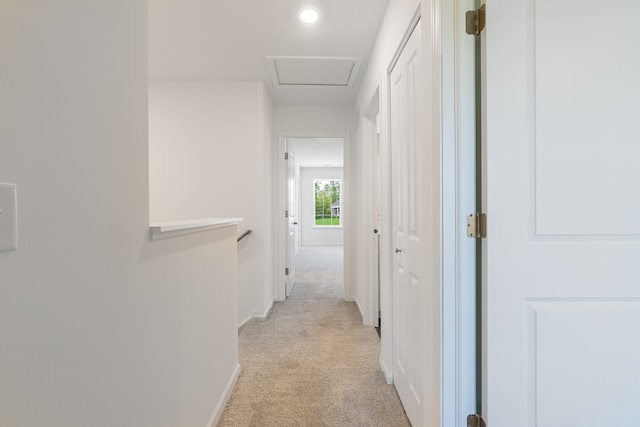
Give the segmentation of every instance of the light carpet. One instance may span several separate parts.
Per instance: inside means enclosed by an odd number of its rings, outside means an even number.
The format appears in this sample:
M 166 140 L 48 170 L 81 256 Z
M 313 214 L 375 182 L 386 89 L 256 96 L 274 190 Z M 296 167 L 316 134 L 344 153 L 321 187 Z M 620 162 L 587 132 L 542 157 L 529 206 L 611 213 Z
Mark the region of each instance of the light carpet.
M 335 257 L 333 253 L 321 253 L 301 250 L 301 256 L 309 259 L 314 266 L 302 263 L 292 294 L 285 302 L 276 302 L 268 320 L 264 322 L 251 322 L 242 329 L 239 338 L 241 373 L 233 393 L 217 426 L 374 426 L 397 427 L 410 425 L 394 387 L 386 384 L 379 366 L 380 341 L 373 327 L 364 327 L 357 306 L 342 299 L 341 269 L 316 262 L 321 257 Z

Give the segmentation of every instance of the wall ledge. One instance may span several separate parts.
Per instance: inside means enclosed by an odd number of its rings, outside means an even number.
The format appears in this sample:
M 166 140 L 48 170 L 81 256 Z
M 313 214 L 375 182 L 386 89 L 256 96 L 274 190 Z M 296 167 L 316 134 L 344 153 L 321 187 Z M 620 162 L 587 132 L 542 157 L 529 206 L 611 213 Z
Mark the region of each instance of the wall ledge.
M 186 234 L 237 225 L 244 219 L 242 218 L 202 218 L 200 219 L 182 220 L 178 221 L 158 222 L 151 223 L 149 228 L 150 232 L 151 240 L 154 240 Z

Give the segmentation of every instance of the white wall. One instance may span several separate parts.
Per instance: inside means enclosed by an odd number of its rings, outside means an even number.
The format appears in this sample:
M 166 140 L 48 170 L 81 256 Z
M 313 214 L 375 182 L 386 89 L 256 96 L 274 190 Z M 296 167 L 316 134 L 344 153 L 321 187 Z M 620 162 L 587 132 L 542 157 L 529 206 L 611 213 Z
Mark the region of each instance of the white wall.
M 262 320 L 266 319 L 273 305 L 274 300 L 273 289 L 273 277 L 275 269 L 277 265 L 277 253 L 272 248 L 278 232 L 272 226 L 273 220 L 272 216 L 274 201 L 277 197 L 276 182 L 273 181 L 273 148 L 274 140 L 277 145 L 277 140 L 272 139 L 273 106 L 266 87 L 262 84 L 263 98 L 263 115 L 262 126 L 263 132 L 262 143 L 262 163 L 263 171 L 261 196 L 261 209 L 264 214 L 262 225 L 265 229 L 264 235 L 266 239 L 262 249 L 264 270 L 263 274 L 264 282 L 262 289 L 262 310 L 255 315 Z
M 300 217 L 301 243 L 303 246 L 328 245 L 343 245 L 343 227 L 323 227 L 315 226 L 315 214 L 314 179 L 343 179 L 343 168 L 337 168 L 323 167 L 317 168 L 313 167 L 304 167 L 300 169 L 300 207 L 301 213 Z M 345 203 L 344 196 L 342 202 Z
M 355 161 L 359 166 L 370 162 L 369 132 L 365 129 L 367 109 L 378 90 L 380 111 L 379 120 L 383 184 L 382 207 L 381 254 L 381 280 L 380 303 L 382 315 L 381 340 L 381 365 L 388 381 L 392 380 L 392 336 L 389 321 L 385 322 L 385 317 L 390 318 L 392 311 L 391 288 L 391 266 L 392 257 L 390 250 L 391 234 L 390 189 L 388 185 L 390 174 L 388 107 L 388 84 L 387 71 L 414 15 L 420 6 L 420 0 L 391 0 L 389 4 L 380 28 L 358 95 L 355 109 L 358 118 L 357 137 L 353 145 L 358 157 Z M 371 169 L 365 170 L 360 166 L 356 184 L 357 191 L 363 191 L 369 184 Z M 367 289 L 360 285 L 354 298 L 363 310 L 367 310 L 369 298 Z M 354 281 L 360 284 L 366 283 L 367 277 L 364 270 L 368 264 L 364 259 L 359 259 L 358 277 Z M 357 236 L 365 236 L 369 232 L 370 224 L 365 218 L 358 217 Z M 359 244 L 374 244 L 372 239 L 360 241 Z M 366 253 L 370 253 L 369 247 Z
M 147 2 L 143 0 L 113 0 L 106 2 L 23 0 L 6 0 L 0 3 L 0 83 L 0 182 L 12 182 L 18 185 L 19 249 L 14 252 L 0 253 L 0 426 L 206 426 L 237 367 L 237 341 L 235 291 L 235 228 L 230 228 L 152 242 L 148 241 L 147 65 Z
M 275 105 L 273 111 L 273 181 L 279 183 L 279 202 L 273 206 L 273 214 L 272 225 L 278 234 L 275 239 L 273 249 L 278 255 L 278 263 L 274 271 L 274 287 L 273 292 L 276 299 L 284 300 L 284 263 L 285 255 L 284 238 L 280 237 L 285 235 L 286 229 L 283 217 L 286 201 L 283 183 L 286 183 L 286 171 L 283 167 L 281 140 L 284 136 L 295 137 L 345 137 L 343 193 L 345 200 L 350 200 L 352 192 L 352 181 L 349 173 L 353 169 L 352 162 L 352 146 L 357 126 L 357 116 L 352 106 L 324 105 Z M 353 236 L 350 215 L 351 207 L 348 202 L 342 206 L 344 247 L 344 276 L 345 300 L 354 300 L 352 258 L 352 248 Z
M 422 166 L 429 172 L 424 175 L 425 216 L 422 220 L 425 227 L 425 236 L 433 245 L 427 249 L 432 255 L 425 257 L 424 297 L 422 301 L 425 312 L 430 314 L 423 318 L 421 348 L 425 367 L 422 379 L 425 389 L 424 397 L 425 419 L 431 425 L 440 425 L 441 415 L 441 358 L 441 296 L 440 257 L 441 251 L 440 228 L 440 195 L 441 122 L 439 115 L 442 109 L 440 63 L 441 48 L 439 39 L 441 2 L 437 0 L 391 0 L 386 11 L 369 63 L 358 94 L 356 110 L 359 119 L 356 145 L 365 143 L 367 133 L 363 126 L 365 122 L 363 117 L 375 93 L 379 89 L 380 119 L 383 187 L 383 216 L 381 238 L 381 274 L 382 346 L 381 363 L 387 379 L 391 381 L 392 351 L 392 336 L 389 322 L 384 322 L 385 314 L 389 319 L 392 312 L 391 287 L 392 273 L 390 193 L 389 185 L 390 169 L 388 71 L 416 12 L 420 13 L 422 25 L 423 70 L 427 84 L 423 92 L 417 96 L 426 101 L 428 113 L 423 118 L 425 128 L 430 132 L 426 136 L 426 160 Z M 355 150 L 361 156 L 368 156 L 368 150 L 363 146 Z M 355 189 L 361 190 L 365 184 L 357 181 Z M 355 297 L 360 302 L 361 294 Z M 369 161 L 363 157 L 360 161 Z
M 408 26 L 418 9 L 422 9 L 422 16 L 430 20 L 431 1 L 409 0 L 390 0 L 387 10 L 378 33 L 376 42 L 370 56 L 369 62 L 358 93 L 356 104 L 357 109 L 363 113 L 375 91 L 380 84 L 381 96 L 386 96 L 386 73 L 396 52 L 400 46 Z M 387 106 L 381 102 L 381 106 Z
M 282 131 L 348 131 L 353 136 L 356 126 L 356 117 L 352 106 L 328 105 L 275 105 L 273 111 L 273 127 L 275 132 Z
M 238 245 L 238 325 L 255 316 L 264 316 L 271 301 L 271 235 L 270 223 L 271 201 L 270 124 L 271 104 L 262 82 L 151 82 L 149 92 L 149 116 L 150 188 L 151 220 L 164 221 L 208 217 L 241 217 L 245 219 L 239 226 L 239 233 L 251 228 L 252 234 Z

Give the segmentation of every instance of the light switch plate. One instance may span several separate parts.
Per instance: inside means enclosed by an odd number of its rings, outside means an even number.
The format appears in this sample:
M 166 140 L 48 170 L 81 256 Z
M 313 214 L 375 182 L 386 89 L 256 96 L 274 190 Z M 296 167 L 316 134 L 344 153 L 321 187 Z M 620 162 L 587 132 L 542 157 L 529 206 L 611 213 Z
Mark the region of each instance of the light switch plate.
M 17 249 L 17 189 L 15 184 L 8 184 L 0 183 L 0 252 L 13 251 Z

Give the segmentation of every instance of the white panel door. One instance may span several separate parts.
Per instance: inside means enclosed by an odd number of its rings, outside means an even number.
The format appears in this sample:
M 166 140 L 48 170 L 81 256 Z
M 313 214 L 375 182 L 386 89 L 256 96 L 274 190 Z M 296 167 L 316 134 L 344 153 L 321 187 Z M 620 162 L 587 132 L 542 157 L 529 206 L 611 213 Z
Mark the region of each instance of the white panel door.
M 571 0 L 496 0 L 487 3 L 486 54 L 486 120 L 488 237 L 486 241 L 486 317 L 484 414 L 489 427 L 637 426 L 640 397 L 640 169 L 640 139 L 637 126 L 640 119 L 640 31 L 637 31 L 640 2 L 629 0 L 598 2 Z
M 294 154 L 287 140 L 288 159 L 287 162 L 287 176 L 288 212 L 287 247 L 286 266 L 287 270 L 285 296 L 289 297 L 293 289 L 295 282 L 295 267 L 296 245 L 296 234 L 298 224 L 297 213 L 297 183 L 295 169 L 295 163 Z
M 418 87 L 422 71 L 418 69 L 420 45 L 420 23 L 417 24 L 390 75 L 392 175 L 392 223 L 394 255 L 393 270 L 393 369 L 394 383 L 410 420 L 414 426 L 422 426 L 424 407 L 422 337 L 422 313 L 426 304 L 423 299 L 425 278 L 423 273 L 425 246 L 423 224 L 420 157 L 422 148 L 416 137 L 421 122 L 416 110 Z

